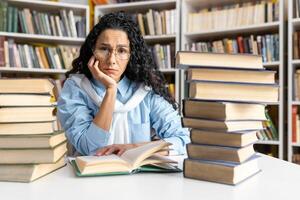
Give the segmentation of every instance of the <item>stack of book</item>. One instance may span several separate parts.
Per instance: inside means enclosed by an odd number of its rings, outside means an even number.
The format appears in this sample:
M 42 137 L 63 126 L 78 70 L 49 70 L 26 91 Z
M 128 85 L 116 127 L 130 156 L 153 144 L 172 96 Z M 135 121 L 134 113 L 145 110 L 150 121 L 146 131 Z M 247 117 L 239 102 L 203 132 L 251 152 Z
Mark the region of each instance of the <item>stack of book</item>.
M 46 79 L 8 79 L 2 78 L 0 81 L 0 181 L 7 181 L 30 182 L 55 170 L 64 166 L 65 164 L 64 156 L 67 150 L 66 145 L 66 138 L 63 132 L 59 130 L 55 115 L 55 99 L 53 90 L 54 86 L 50 80 Z
M 184 126 L 191 128 L 191 143 L 187 145 L 188 158 L 184 163 L 184 175 L 185 177 L 228 184 L 236 184 L 244 180 L 260 171 L 257 162 L 258 155 L 256 155 L 254 150 L 253 145 L 257 140 L 256 131 L 263 129 L 263 123 L 266 119 L 265 112 L 265 102 L 278 102 L 278 87 L 275 83 L 275 72 L 265 70 L 262 65 L 262 58 L 258 56 L 241 54 L 225 54 L 190 52 L 178 52 L 176 59 L 177 65 L 188 66 L 188 71 L 187 82 L 189 85 L 189 98 L 183 100 L 183 112 L 184 116 L 182 120 Z

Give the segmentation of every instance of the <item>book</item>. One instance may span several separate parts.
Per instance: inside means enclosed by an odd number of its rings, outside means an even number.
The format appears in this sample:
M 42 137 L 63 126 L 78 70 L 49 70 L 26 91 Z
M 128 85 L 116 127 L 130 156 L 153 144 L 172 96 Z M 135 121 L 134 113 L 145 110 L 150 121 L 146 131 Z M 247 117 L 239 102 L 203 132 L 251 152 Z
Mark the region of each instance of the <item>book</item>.
M 67 151 L 66 143 L 64 142 L 52 148 L 48 148 L 28 149 L 0 149 L 0 164 L 24 164 L 43 163 L 53 163 L 58 161 Z
M 24 122 L 38 122 L 53 121 L 56 119 L 54 115 L 54 111 L 55 107 L 50 106 L 52 107 L 0 107 L 0 123 Z
M 187 80 L 193 80 L 214 81 L 230 82 L 251 83 L 271 84 L 275 84 L 275 75 L 276 71 L 260 70 L 248 70 L 230 69 L 208 68 L 189 68 L 187 72 L 188 73 Z
M 58 128 L 57 121 L 50 121 L 46 122 L 36 122 L 16 123 L 0 123 L 0 135 L 17 135 L 36 134 L 46 134 L 51 133 L 58 130 Z
M 51 106 L 55 104 L 55 99 L 50 95 L 30 94 L 0 94 L 0 106 Z
M 216 145 L 234 147 L 243 147 L 253 143 L 257 141 L 258 139 L 256 135 L 256 131 L 250 131 L 230 132 L 212 131 L 196 129 L 192 129 L 191 132 L 190 136 L 191 138 L 191 142 L 195 144 L 199 144 Z
M 48 174 L 66 165 L 64 155 L 63 157 L 58 160 L 58 161 L 54 163 L 44 164 L 10 164 L 0 165 L 0 181 L 4 181 L 23 182 L 31 182 Z
M 198 99 L 203 100 L 217 100 L 228 101 L 249 102 L 278 102 L 278 85 L 270 84 L 252 84 L 234 83 L 224 82 L 202 81 L 191 81 L 189 87 L 190 85 L 189 92 L 189 97 Z
M 176 55 L 176 65 L 180 67 L 185 68 L 186 66 L 191 67 L 204 67 L 225 68 L 229 68 L 250 69 L 259 69 L 261 70 L 265 68 L 263 68 L 262 59 L 260 56 L 248 54 L 235 54 L 213 53 L 207 53 L 191 51 L 178 51 Z
M 241 163 L 245 161 L 255 154 L 255 152 L 253 148 L 253 144 L 248 145 L 244 147 L 232 147 L 213 145 L 199 144 L 195 144 L 189 143 L 191 144 L 187 144 L 187 151 L 189 158 L 195 159 L 208 160 L 223 161 Z
M 223 162 L 209 161 L 201 160 L 185 159 L 183 164 L 184 168 L 184 177 L 189 178 L 200 180 L 208 181 L 226 184 L 234 185 L 238 184 L 247 179 L 251 177 L 261 171 L 258 166 L 258 162 L 259 156 L 255 155 L 245 162 L 241 164 L 234 163 L 228 162 Z
M 0 93 L 9 93 L 28 94 L 53 94 L 54 84 L 48 79 L 37 79 L 27 78 L 21 79 L 23 78 L 17 79 L 11 79 L 13 78 L 6 79 L 2 78 L 4 79 L 0 79 Z
M 180 170 L 176 167 L 172 165 L 178 163 L 172 160 L 165 156 L 158 155 L 157 152 L 164 150 L 172 144 L 166 142 L 162 140 L 157 141 L 153 142 L 128 150 L 120 156 L 114 154 L 106 156 L 81 156 L 77 157 L 73 163 L 78 176 L 100 176 L 122 174 L 128 174 L 135 173 L 141 170 L 151 171 L 172 172 L 179 172 Z M 149 167 L 146 167 L 151 164 L 155 166 Z
M 189 118 L 185 117 L 183 118 L 182 119 L 182 123 L 184 127 L 188 127 L 192 128 L 210 130 L 220 131 L 233 132 L 238 131 L 255 130 L 259 130 L 263 129 L 263 125 L 262 125 L 261 121 L 236 121 L 214 120 L 210 120 L 195 118 Z
M 66 141 L 65 133 L 62 131 L 58 131 L 51 134 L 35 135 L 5 135 L 0 136 L 0 148 L 5 149 L 13 149 L 42 148 L 53 148 L 59 144 L 60 144 Z
M 240 103 L 226 102 L 207 101 L 203 101 L 192 99 L 184 99 L 183 102 L 183 112 L 184 116 L 189 117 L 218 120 L 266 120 L 265 111 L 265 105 L 261 104 Z

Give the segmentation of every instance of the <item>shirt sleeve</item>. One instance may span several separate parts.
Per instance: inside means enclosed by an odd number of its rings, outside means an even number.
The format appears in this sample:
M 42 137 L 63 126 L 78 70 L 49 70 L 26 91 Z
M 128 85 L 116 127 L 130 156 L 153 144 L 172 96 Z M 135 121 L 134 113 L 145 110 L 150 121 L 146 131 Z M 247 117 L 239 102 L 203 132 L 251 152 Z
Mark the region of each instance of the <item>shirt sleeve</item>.
M 187 128 L 183 128 L 181 122 L 181 118 L 178 112 L 173 107 L 170 103 L 166 101 L 163 97 L 156 94 L 152 93 L 150 114 L 151 126 L 155 129 L 158 136 L 162 139 L 173 144 L 170 148 L 174 151 L 170 151 L 170 155 L 179 154 L 186 154 L 186 144 L 190 142 L 189 131 Z
M 58 118 L 62 126 L 65 131 L 67 137 L 71 144 L 75 147 L 77 151 L 83 155 L 90 155 L 94 154 L 96 150 L 107 145 L 107 143 L 110 133 L 104 130 L 93 123 L 93 110 L 91 106 L 93 106 L 91 101 L 89 102 L 88 98 L 86 93 L 80 89 L 74 81 L 70 79 L 67 79 L 58 100 Z

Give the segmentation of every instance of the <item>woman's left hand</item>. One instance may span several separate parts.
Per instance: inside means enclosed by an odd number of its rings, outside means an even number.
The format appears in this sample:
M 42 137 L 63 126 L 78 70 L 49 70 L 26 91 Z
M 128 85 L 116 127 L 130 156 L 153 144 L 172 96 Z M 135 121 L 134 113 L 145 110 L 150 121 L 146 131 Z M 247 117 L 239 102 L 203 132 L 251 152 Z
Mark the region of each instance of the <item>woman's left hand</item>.
M 100 149 L 97 150 L 95 154 L 97 156 L 107 155 L 114 154 L 118 154 L 116 155 L 120 156 L 126 151 L 133 148 L 137 147 L 137 145 L 135 144 L 112 144 L 114 145 L 109 145 Z

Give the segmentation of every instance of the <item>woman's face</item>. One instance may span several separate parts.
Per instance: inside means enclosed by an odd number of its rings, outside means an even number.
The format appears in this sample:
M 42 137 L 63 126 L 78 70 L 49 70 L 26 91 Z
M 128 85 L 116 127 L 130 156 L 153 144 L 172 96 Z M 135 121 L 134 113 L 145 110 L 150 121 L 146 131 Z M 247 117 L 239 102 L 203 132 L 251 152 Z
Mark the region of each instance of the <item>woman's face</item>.
M 94 50 L 94 55 L 99 62 L 99 69 L 104 73 L 112 78 L 118 82 L 120 79 L 126 68 L 130 58 L 130 43 L 128 38 L 127 33 L 121 30 L 107 29 L 100 34 L 97 39 Z

